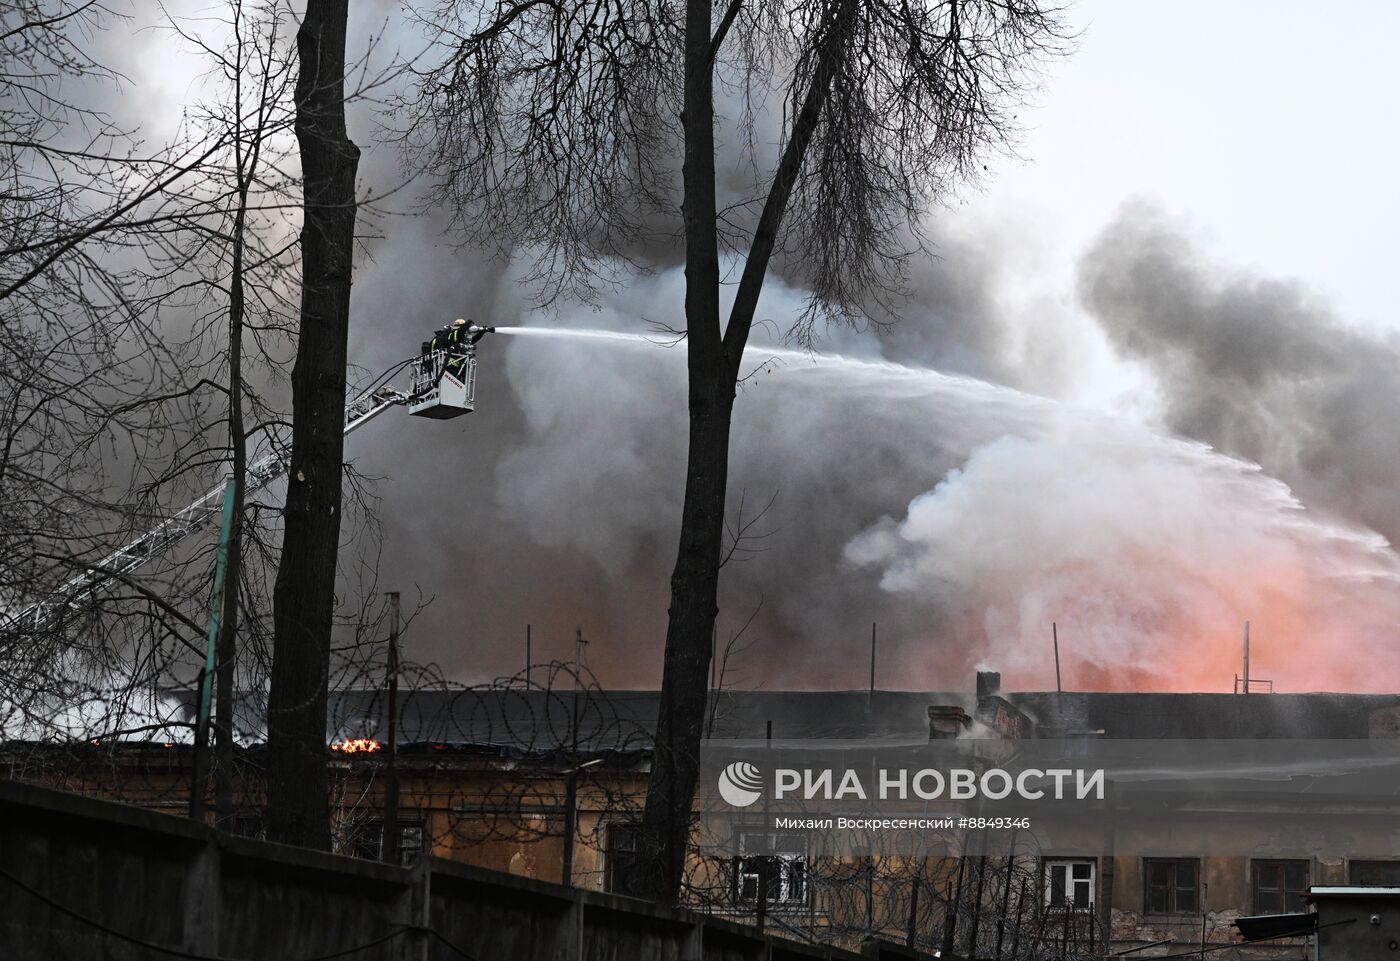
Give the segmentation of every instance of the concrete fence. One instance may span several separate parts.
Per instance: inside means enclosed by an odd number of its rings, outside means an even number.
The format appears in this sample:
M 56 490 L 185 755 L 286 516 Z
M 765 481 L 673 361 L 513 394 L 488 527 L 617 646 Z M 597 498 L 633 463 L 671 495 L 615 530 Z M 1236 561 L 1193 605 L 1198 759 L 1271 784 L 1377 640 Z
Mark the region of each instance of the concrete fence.
M 398 961 L 797 961 L 923 961 L 929 957 L 885 941 L 869 940 L 859 954 L 766 936 L 746 925 L 626 898 L 558 886 L 432 858 L 401 868 L 231 836 L 182 818 L 0 780 L 0 957 L 10 961 L 129 961 L 164 958 L 218 959 L 222 961 L 304 961 L 335 958 Z

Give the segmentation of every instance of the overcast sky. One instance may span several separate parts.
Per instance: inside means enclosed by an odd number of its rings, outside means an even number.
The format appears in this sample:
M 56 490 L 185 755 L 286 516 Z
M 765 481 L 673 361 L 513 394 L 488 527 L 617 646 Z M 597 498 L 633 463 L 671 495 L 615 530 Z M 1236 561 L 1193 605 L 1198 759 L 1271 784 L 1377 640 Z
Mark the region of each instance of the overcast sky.
M 1045 276 L 1069 290 L 1069 270 L 1088 242 L 1127 198 L 1145 198 L 1187 221 L 1223 259 L 1267 273 L 1301 278 L 1354 323 L 1394 326 L 1400 273 L 1394 265 L 1400 194 L 1396 187 L 1397 133 L 1393 118 L 1396 81 L 1394 38 L 1400 31 L 1400 4 L 1354 0 L 1320 5 L 1284 0 L 1179 0 L 1169 3 L 1134 0 L 1080 0 L 1070 10 L 1069 21 L 1082 32 L 1075 54 L 1052 69 L 1039 105 L 1029 113 L 1022 160 L 997 164 L 987 190 L 968 204 L 975 215 L 1034 224 Z

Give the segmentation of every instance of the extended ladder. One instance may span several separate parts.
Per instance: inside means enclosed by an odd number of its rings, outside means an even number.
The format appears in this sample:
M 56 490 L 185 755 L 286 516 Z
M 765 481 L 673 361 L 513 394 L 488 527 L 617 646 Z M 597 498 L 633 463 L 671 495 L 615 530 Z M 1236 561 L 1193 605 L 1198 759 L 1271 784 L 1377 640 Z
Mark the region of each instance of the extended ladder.
M 12 616 L 0 616 L 4 629 L 36 632 L 44 628 L 64 610 L 91 594 L 100 583 L 113 577 L 127 574 L 155 558 L 213 520 L 221 510 L 225 484 L 221 482 L 198 499 L 99 560 L 90 564 L 59 586 L 47 599 L 30 604 Z M 348 435 L 390 407 L 409 404 L 410 394 L 391 387 L 379 387 L 361 394 L 348 404 L 345 411 L 344 435 Z M 245 495 L 260 491 L 285 473 L 288 467 L 287 455 L 279 450 L 260 456 L 247 469 Z

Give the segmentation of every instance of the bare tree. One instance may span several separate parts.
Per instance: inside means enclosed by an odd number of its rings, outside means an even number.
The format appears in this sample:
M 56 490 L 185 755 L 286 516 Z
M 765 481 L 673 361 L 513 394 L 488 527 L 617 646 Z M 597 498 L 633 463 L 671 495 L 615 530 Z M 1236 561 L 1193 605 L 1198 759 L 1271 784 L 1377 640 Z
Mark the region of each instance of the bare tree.
M 200 22 L 198 32 L 188 22 L 171 18 L 170 27 L 210 65 L 208 75 L 220 96 L 198 113 L 197 121 L 207 134 L 227 144 L 227 149 L 203 175 L 212 214 L 200 222 L 202 244 L 193 263 L 199 276 L 186 282 L 201 302 L 218 305 L 210 316 L 224 315 L 222 343 L 211 353 L 225 373 L 226 411 L 223 448 L 233 489 L 227 564 L 222 596 L 214 600 L 219 610 L 216 644 L 215 808 L 219 821 L 228 821 L 234 809 L 235 685 L 238 675 L 241 598 L 248 586 L 242 581 L 250 447 L 268 447 L 266 436 L 281 422 L 280 411 L 249 387 L 244 341 L 253 336 L 253 373 L 267 376 L 275 365 L 268 363 L 268 351 L 289 346 L 292 325 L 287 308 L 293 233 L 288 218 L 298 182 L 285 168 L 293 121 L 291 94 L 293 63 L 288 50 L 290 11 L 282 0 L 259 3 L 230 0 L 225 17 Z M 196 770 L 196 797 L 203 801 L 203 770 Z M 210 31 L 223 35 L 222 43 L 204 38 Z
M 228 477 L 235 489 L 228 571 L 218 610 L 215 802 L 221 820 L 234 812 L 235 714 L 245 725 L 272 668 L 270 827 L 274 837 L 327 845 L 325 705 L 332 656 L 353 662 L 359 652 L 330 650 L 340 530 L 348 286 L 355 218 L 355 148 L 344 139 L 346 4 L 313 4 L 298 38 L 302 69 L 297 87 L 284 27 L 292 17 L 286 0 L 235 0 L 193 19 L 167 18 L 167 26 L 206 66 L 210 100 L 190 106 L 170 149 L 143 151 L 138 139 L 58 83 L 122 79 L 85 55 L 91 32 L 125 24 L 98 3 L 73 0 L 66 12 L 31 0 L 0 1 L 4 79 L 23 92 L 0 101 L 8 189 L 0 194 L 0 310 L 4 311 L 0 451 L 0 724 L 10 730 L 103 741 L 119 730 L 159 737 L 186 723 L 158 691 L 195 686 L 204 655 L 216 511 L 179 509 Z M 275 538 L 282 513 L 253 495 L 286 452 L 285 357 L 299 350 L 291 390 L 295 416 L 285 562 L 279 572 L 276 629 L 268 632 L 266 572 L 276 569 Z M 300 333 L 289 307 L 298 249 L 304 254 Z M 355 66 L 357 97 L 385 80 Z M 302 142 L 301 172 L 287 169 L 293 133 Z M 370 507 L 362 491 L 350 490 L 343 506 L 353 511 Z M 107 565 L 119 545 L 134 548 L 117 567 Z M 298 244 L 296 214 L 306 226 Z
M 5 315 L 0 509 L 16 520 L 0 533 L 8 541 L 0 570 L 5 609 L 0 619 L 0 698 L 10 731 L 102 741 L 121 731 L 165 738 L 186 724 L 159 689 L 191 684 L 203 660 L 213 554 L 208 538 L 193 537 L 203 513 L 178 510 L 227 474 L 236 486 L 230 570 L 220 600 L 217 808 L 230 813 L 236 643 L 241 595 L 262 593 L 256 579 L 238 576 L 246 538 L 265 562 L 269 515 L 258 504 L 244 505 L 250 451 L 272 447 L 284 418 L 275 399 L 281 354 L 288 352 L 282 308 L 293 235 L 288 218 L 297 180 L 281 167 L 291 135 L 285 5 L 234 1 L 223 16 L 167 23 L 208 66 L 214 99 L 189 107 L 171 148 L 139 150 L 136 136 L 84 102 L 83 80 L 108 85 L 121 78 L 84 54 L 93 31 L 124 25 L 97 3 L 75 3 L 63 14 L 23 2 L 6 9 L 5 77 L 31 93 L 4 99 L 5 148 L 12 162 L 0 254 L 0 309 Z M 123 544 L 133 549 L 114 568 L 110 563 Z
M 678 892 L 690 829 L 723 539 L 730 430 L 740 366 L 765 278 L 777 259 L 812 291 L 809 308 L 789 329 L 790 337 L 809 343 L 817 319 L 853 320 L 862 300 L 898 288 L 905 264 L 920 245 L 920 220 L 947 187 L 977 171 L 980 154 L 1007 145 L 1015 109 L 1038 61 L 1061 50 L 1062 34 L 1055 12 L 1035 0 L 733 0 L 631 0 L 595 4 L 553 0 L 449 0 L 425 15 L 440 55 L 420 76 L 403 135 L 417 164 L 438 174 L 440 190 L 471 231 L 536 254 L 534 275 L 548 296 L 567 288 L 585 290 L 606 277 L 605 258 L 637 259 L 637 239 L 673 222 L 677 199 L 685 263 L 690 425 L 687 475 L 680 538 L 672 580 L 660 713 L 643 832 L 648 849 L 659 852 L 644 886 L 657 899 L 672 900 Z M 717 125 L 739 144 L 725 171 L 755 169 L 752 190 L 722 208 L 716 188 Z M 782 106 L 776 161 L 769 166 L 758 130 L 774 103 Z M 733 304 L 724 316 L 721 292 L 725 249 L 741 257 Z M 679 195 L 668 173 L 680 154 Z
M 122 682 L 112 698 L 118 709 L 170 639 L 190 643 L 173 597 L 148 585 L 119 580 L 128 600 L 152 616 L 149 644 L 123 659 L 104 640 L 88 609 L 33 605 L 92 573 L 104 546 L 151 522 L 151 499 L 125 496 L 146 465 L 144 455 L 189 420 L 182 366 L 157 321 L 157 261 L 177 248 L 183 205 L 176 198 L 220 146 L 195 137 L 172 149 L 148 149 L 103 111 L 97 91 L 123 80 L 89 53 L 93 33 L 119 20 L 101 3 L 0 2 L 0 282 L 0 554 L 0 604 L 0 681 L 11 712 L 42 724 L 43 704 L 63 706 L 85 700 L 114 679 Z

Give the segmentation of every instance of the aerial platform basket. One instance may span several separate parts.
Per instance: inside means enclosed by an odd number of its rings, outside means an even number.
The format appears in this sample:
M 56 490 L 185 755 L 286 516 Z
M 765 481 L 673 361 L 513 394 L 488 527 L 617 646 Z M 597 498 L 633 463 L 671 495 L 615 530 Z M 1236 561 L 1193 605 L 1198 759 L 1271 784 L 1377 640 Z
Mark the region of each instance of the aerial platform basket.
M 424 355 L 415 369 L 412 392 L 408 404 L 410 414 L 436 419 L 449 419 L 473 411 L 477 362 L 474 347 L 466 346 L 457 349 L 455 353 L 444 350 L 434 350 Z

